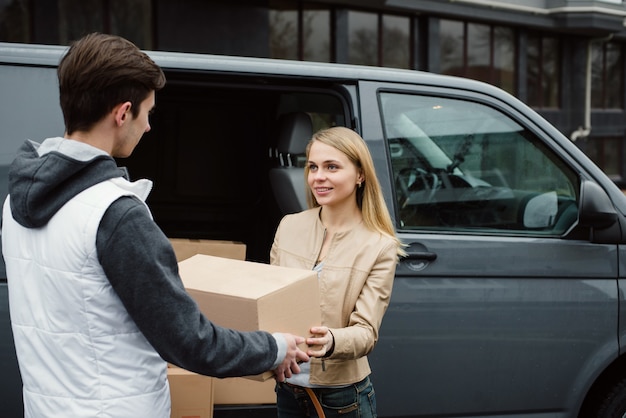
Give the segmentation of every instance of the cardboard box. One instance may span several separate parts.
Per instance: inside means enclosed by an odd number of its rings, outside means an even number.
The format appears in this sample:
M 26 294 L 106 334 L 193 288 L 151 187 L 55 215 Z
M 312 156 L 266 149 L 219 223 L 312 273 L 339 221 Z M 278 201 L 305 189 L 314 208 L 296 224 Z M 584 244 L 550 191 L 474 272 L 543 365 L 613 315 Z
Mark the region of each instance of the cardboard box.
M 174 249 L 178 262 L 182 261 L 197 254 L 203 254 L 221 257 L 241 260 L 245 260 L 246 254 L 246 247 L 243 243 L 231 241 L 207 240 L 179 238 L 169 238 Z
M 224 379 L 214 379 L 214 405 L 234 405 L 257 404 L 276 404 L 275 382 L 273 378 L 262 382 L 256 381 L 244 378 L 226 378 Z
M 320 300 L 317 275 L 315 271 L 290 268 L 204 255 L 196 255 L 179 263 L 179 273 L 188 292 L 195 300 L 206 317 L 218 325 L 244 331 L 264 330 L 270 332 L 285 332 L 307 337 L 312 326 L 321 324 Z M 246 377 L 251 379 L 263 381 L 273 376 L 269 371 L 260 375 Z M 306 345 L 301 348 L 306 350 Z
M 171 397 L 171 418 L 213 418 L 213 386 L 214 378 L 204 376 L 176 367 L 168 367 L 167 371 Z
M 225 405 L 270 404 L 276 404 L 275 383 L 272 379 L 262 382 L 241 378 L 213 379 L 213 394 L 214 404 Z M 246 252 L 246 244 L 230 241 L 222 241 L 175 238 L 171 238 L 171 242 L 177 255 L 177 260 L 181 261 L 197 254 L 220 256 L 234 259 L 245 260 Z

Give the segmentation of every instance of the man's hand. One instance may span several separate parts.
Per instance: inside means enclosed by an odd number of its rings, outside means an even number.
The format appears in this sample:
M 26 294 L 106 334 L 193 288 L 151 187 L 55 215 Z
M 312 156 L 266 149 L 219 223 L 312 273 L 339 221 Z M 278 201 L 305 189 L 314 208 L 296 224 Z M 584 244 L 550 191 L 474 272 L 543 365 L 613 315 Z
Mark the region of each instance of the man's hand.
M 309 362 L 309 356 L 297 346 L 299 344 L 303 344 L 306 338 L 283 333 L 282 334 L 287 342 L 288 347 L 287 349 L 287 353 L 282 363 L 274 370 L 276 381 L 283 382 L 294 374 L 300 373 L 299 362 Z

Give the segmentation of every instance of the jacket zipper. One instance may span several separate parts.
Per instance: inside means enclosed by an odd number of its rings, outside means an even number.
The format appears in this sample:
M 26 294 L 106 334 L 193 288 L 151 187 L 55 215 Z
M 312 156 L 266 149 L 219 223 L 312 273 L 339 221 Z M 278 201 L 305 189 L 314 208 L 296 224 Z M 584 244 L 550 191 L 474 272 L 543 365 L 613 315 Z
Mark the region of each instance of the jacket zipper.
M 314 262 L 314 268 L 317 264 L 319 260 L 320 262 L 320 257 L 323 245 L 326 237 L 327 231 L 326 227 L 324 230 L 322 244 L 319 249 L 318 254 L 315 261 Z
M 314 264 L 316 265 L 320 258 L 321 253 L 323 245 L 324 244 L 327 232 L 327 230 L 325 227 L 323 235 L 322 246 L 320 246 L 320 248 Z M 322 371 L 325 372 L 326 370 L 325 364 L 325 360 L 323 357 L 321 361 Z

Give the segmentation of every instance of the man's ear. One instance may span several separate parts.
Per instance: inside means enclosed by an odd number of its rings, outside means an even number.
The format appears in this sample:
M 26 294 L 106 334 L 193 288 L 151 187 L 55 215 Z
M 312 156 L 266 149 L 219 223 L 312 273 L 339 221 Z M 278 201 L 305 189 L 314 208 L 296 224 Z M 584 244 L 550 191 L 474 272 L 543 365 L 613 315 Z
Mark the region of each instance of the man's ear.
M 115 107 L 112 112 L 114 116 L 117 126 L 122 126 L 128 117 L 130 117 L 130 111 L 132 107 L 132 103 L 129 101 L 120 104 Z

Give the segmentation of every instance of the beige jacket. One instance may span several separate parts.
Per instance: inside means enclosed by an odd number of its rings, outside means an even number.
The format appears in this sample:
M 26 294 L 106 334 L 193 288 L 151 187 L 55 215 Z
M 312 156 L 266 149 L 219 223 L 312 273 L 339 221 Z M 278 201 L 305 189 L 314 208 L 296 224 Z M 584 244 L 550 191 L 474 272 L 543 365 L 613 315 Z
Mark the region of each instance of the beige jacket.
M 354 229 L 334 236 L 325 259 L 319 282 L 321 299 L 322 325 L 329 327 L 335 338 L 335 349 L 327 359 L 311 359 L 311 372 L 310 383 L 322 385 L 336 385 L 356 383 L 371 373 L 366 355 L 372 351 L 378 339 L 381 322 L 390 300 L 397 259 L 397 246 L 393 239 L 370 230 L 362 223 Z M 271 252 L 271 264 L 312 270 L 321 249 L 326 231 L 319 218 L 320 207 L 285 216 L 278 227 Z

